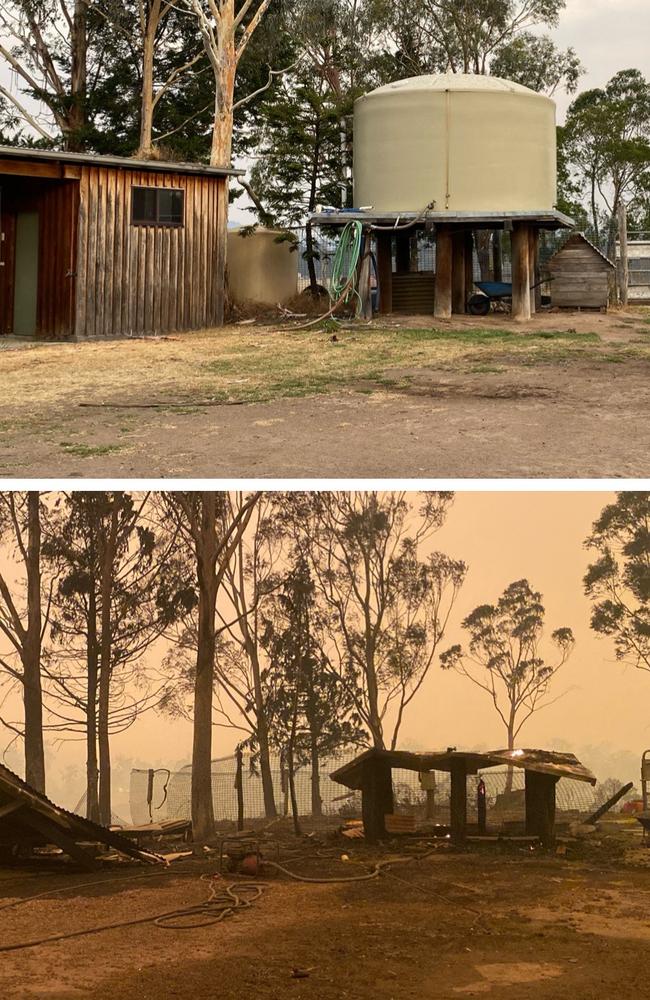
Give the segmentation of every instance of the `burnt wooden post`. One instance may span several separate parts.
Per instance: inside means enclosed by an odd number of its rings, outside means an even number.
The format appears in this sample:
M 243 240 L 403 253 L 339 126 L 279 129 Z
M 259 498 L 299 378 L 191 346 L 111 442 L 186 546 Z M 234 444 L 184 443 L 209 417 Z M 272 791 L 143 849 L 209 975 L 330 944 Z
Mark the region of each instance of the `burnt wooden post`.
M 525 770 L 525 779 L 526 833 L 531 836 L 538 836 L 543 845 L 548 846 L 553 844 L 555 837 L 555 805 L 557 777 L 536 771 Z
M 467 296 L 466 283 L 466 245 L 465 234 L 461 231 L 455 231 L 452 235 L 452 312 L 456 314 L 464 314 L 466 310 L 466 300 Z
M 452 314 L 452 284 L 453 262 L 453 244 L 451 231 L 448 226 L 438 225 L 436 232 L 436 260 L 434 317 L 441 319 L 450 319 Z
M 365 838 L 368 843 L 376 843 L 386 837 L 385 816 L 393 813 L 394 809 L 391 767 L 387 761 L 377 756 L 372 756 L 363 762 L 362 789 L 362 815 L 364 827 Z
M 383 314 L 392 313 L 392 233 L 379 231 L 376 235 L 377 241 L 377 263 L 379 290 L 379 311 Z
M 411 249 L 410 245 L 411 237 L 411 230 L 402 231 L 398 231 L 395 236 L 396 244 L 396 269 L 398 274 L 405 274 L 410 273 L 411 257 Z
M 451 798 L 450 802 L 451 820 L 451 843 L 458 845 L 464 844 L 466 838 L 467 818 L 467 794 L 466 783 L 467 773 L 465 759 L 452 760 L 450 768 L 451 786 Z
M 243 784 L 243 751 L 239 748 L 236 752 L 236 777 L 235 782 L 237 797 L 237 811 L 238 815 L 237 822 L 237 829 L 241 832 L 244 828 L 244 807 Z
M 531 318 L 531 298 L 530 251 L 529 226 L 524 223 L 515 223 L 512 232 L 512 318 L 517 321 L 525 322 Z

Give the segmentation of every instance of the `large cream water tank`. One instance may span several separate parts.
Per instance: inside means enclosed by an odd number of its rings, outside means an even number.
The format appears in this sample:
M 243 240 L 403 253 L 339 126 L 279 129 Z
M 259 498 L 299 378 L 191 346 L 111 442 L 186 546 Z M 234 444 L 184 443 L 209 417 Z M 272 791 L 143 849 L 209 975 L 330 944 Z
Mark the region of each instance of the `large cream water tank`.
M 552 210 L 556 203 L 556 146 L 555 105 L 552 100 L 523 86 L 495 77 L 464 74 L 442 74 L 411 78 L 384 86 L 357 100 L 355 107 L 354 155 L 355 207 L 373 208 L 373 213 L 420 212 L 435 201 L 435 212 L 504 212 Z

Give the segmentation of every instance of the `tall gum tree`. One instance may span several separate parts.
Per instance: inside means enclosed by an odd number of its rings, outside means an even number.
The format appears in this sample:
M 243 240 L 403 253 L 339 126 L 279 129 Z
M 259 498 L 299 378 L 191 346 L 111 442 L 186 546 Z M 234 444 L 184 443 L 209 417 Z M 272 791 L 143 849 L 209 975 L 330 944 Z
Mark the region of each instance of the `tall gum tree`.
M 43 631 L 47 624 L 49 606 L 42 592 L 41 551 L 41 499 L 38 492 L 7 491 L 0 494 L 0 539 L 14 551 L 23 599 L 16 598 L 16 583 L 4 569 L 0 570 L 0 635 L 8 642 L 8 655 L 0 655 L 0 669 L 10 686 L 20 685 L 24 709 L 23 725 L 19 726 L 1 718 L 0 723 L 24 741 L 25 775 L 27 782 L 41 792 L 45 792 L 45 773 L 43 727 L 43 699 L 41 665 Z M 45 613 L 41 610 L 43 603 L 47 603 Z

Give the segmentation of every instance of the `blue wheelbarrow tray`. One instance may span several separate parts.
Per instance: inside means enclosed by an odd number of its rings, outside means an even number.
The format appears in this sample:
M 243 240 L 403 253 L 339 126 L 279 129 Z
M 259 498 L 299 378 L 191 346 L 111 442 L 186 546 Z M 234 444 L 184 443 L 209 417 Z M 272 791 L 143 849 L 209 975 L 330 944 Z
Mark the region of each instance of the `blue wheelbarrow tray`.
M 498 299 L 512 296 L 512 283 L 491 281 L 480 281 L 475 283 L 476 287 L 486 295 L 489 299 Z

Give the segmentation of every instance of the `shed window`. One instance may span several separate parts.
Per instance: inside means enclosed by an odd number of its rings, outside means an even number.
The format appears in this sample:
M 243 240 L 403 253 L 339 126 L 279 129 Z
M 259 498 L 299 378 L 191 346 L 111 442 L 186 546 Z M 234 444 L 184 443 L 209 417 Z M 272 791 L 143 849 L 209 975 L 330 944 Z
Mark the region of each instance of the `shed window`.
M 145 187 L 133 186 L 132 191 L 132 223 L 136 225 L 183 226 L 184 202 L 184 191 L 180 189 Z

